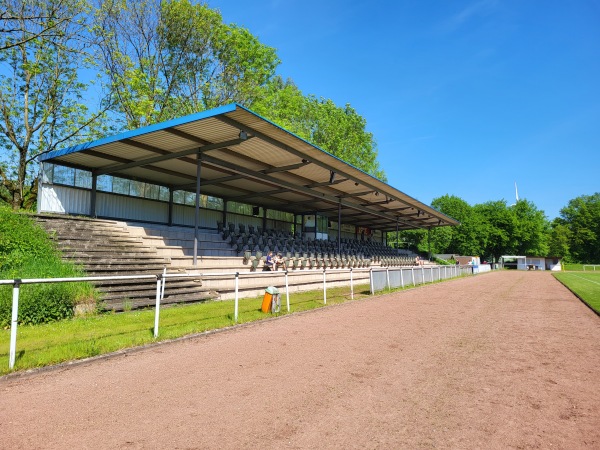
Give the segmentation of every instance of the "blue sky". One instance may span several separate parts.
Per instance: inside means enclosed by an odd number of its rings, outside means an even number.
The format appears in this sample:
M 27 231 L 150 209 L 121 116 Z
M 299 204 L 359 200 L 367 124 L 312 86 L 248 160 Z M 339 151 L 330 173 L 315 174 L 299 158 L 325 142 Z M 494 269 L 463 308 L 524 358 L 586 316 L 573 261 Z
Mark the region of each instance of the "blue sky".
M 435 198 L 445 194 L 457 195 L 471 204 L 503 199 L 514 202 L 514 182 L 518 183 L 519 196 L 534 202 L 552 220 L 571 198 L 600 191 L 600 0 L 464 0 L 362 1 L 318 0 L 208 0 L 209 5 L 220 10 L 225 22 L 247 27 L 262 42 L 276 48 L 282 63 L 277 72 L 285 78 L 291 78 L 304 93 L 331 99 L 339 105 L 350 104 L 367 120 L 367 130 L 373 133 L 378 145 L 378 160 L 388 176 L 389 184 L 428 204 Z

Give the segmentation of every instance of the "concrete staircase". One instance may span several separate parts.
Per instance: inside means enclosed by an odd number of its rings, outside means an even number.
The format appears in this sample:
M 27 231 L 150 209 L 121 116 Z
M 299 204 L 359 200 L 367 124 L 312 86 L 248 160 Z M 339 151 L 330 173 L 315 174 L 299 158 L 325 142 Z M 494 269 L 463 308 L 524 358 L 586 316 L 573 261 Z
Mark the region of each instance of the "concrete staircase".
M 193 275 L 198 277 L 167 278 L 163 304 L 202 301 L 208 299 L 232 299 L 235 295 L 235 273 L 239 272 L 239 294 L 241 298 L 263 295 L 267 286 L 275 286 L 283 289 L 285 285 L 285 275 L 283 271 L 262 273 L 262 264 L 252 273 L 251 264 L 230 247 L 216 230 L 203 230 L 199 234 L 197 266 L 193 265 L 194 230 L 189 227 L 169 227 L 165 225 L 95 219 L 67 216 L 38 215 L 37 219 L 56 240 L 66 259 L 81 264 L 90 276 L 160 274 L 166 266 L 168 274 Z M 156 280 L 115 280 L 95 283 L 102 294 L 107 309 L 118 311 L 155 305 Z M 322 288 L 323 278 L 322 270 L 306 268 L 291 269 L 288 280 L 290 292 Z M 327 276 L 327 282 L 330 287 L 349 285 L 349 274 L 332 271 Z M 369 284 L 369 272 L 359 271 L 354 273 L 354 284 Z
M 44 227 L 52 238 L 56 240 L 65 260 L 71 261 L 81 265 L 89 276 L 116 276 L 150 274 L 155 275 L 161 273 L 166 268 L 168 273 L 185 273 L 185 268 L 181 266 L 173 266 L 171 258 L 135 233 L 131 233 L 126 224 L 122 222 L 66 216 L 37 215 L 37 222 Z M 103 302 L 107 309 L 118 311 L 154 305 L 156 293 L 156 280 L 117 280 L 94 282 L 101 293 Z M 162 304 L 200 301 L 219 297 L 218 293 L 203 286 L 201 278 L 170 279 L 166 286 Z

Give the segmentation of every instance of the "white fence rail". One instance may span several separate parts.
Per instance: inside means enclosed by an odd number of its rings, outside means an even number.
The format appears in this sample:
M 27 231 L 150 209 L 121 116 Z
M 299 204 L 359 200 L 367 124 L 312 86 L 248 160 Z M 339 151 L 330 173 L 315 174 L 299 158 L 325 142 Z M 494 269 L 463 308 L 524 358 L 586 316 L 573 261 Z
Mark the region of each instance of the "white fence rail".
M 233 272 L 194 274 L 163 274 L 146 275 L 61 278 L 0 280 L 0 285 L 12 285 L 13 289 L 10 334 L 9 368 L 13 369 L 15 365 L 20 287 L 27 284 L 78 282 L 156 279 L 156 301 L 155 308 L 154 337 L 158 338 L 159 326 L 160 308 L 167 280 L 172 279 L 207 277 L 231 277 L 235 287 L 234 312 L 234 322 L 238 322 L 239 300 L 239 277 L 280 277 L 282 272 Z M 472 266 L 422 266 L 415 267 L 328 269 L 323 269 L 323 303 L 327 304 L 327 273 L 336 273 L 345 272 L 349 274 L 349 281 L 352 300 L 354 297 L 353 272 L 369 272 L 371 294 L 386 289 L 403 288 L 409 285 L 415 286 L 419 284 L 430 283 L 473 273 Z M 290 304 L 288 274 L 286 269 L 285 274 L 285 290 L 287 311 L 290 312 Z

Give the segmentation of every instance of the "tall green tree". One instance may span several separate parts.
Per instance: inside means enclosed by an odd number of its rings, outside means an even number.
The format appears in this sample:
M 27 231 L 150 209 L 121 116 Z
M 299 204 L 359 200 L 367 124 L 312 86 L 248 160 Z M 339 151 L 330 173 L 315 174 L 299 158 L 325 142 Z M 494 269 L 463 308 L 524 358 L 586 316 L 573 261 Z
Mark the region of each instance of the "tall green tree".
M 60 33 L 59 27 L 65 22 L 72 20 L 69 16 L 61 16 L 58 10 L 61 6 L 62 2 L 57 2 L 49 4 L 47 10 L 27 10 L 25 2 L 21 2 L 24 9 L 20 11 L 17 9 L 8 7 L 4 10 L 4 3 L 0 12 L 0 35 L 5 36 L 10 34 L 14 34 L 13 39 L 9 40 L 4 40 L 0 45 L 0 51 L 25 44 L 33 39 L 42 38 L 51 39 L 55 33 Z M 22 25 L 23 19 L 28 21 L 33 25 L 24 30 Z
M 331 99 L 317 98 L 312 95 L 304 95 L 296 85 L 290 80 L 285 81 L 277 76 L 272 79 L 264 89 L 264 94 L 249 105 L 254 111 L 346 162 L 383 181 L 387 180 L 385 173 L 381 168 L 377 160 L 377 146 L 373 135 L 366 130 L 366 121 L 351 105 L 347 104 L 343 107 L 339 107 Z
M 512 245 L 513 253 L 519 255 L 542 256 L 546 256 L 549 250 L 548 243 L 549 224 L 543 211 L 539 210 L 533 203 L 524 199 L 520 199 L 511 209 L 515 216 L 515 225 L 512 237 L 513 243 Z
M 572 261 L 583 263 L 600 263 L 600 193 L 595 193 L 592 195 L 583 195 L 569 201 L 568 205 L 560 210 L 560 217 L 555 220 L 554 225 L 554 230 L 568 240 L 569 252 Z
M 95 32 L 100 38 L 100 59 L 117 101 L 117 112 L 123 116 L 127 128 L 131 129 L 234 102 L 250 104 L 260 95 L 262 88 L 274 74 L 279 61 L 274 49 L 263 44 L 247 30 L 234 24 L 224 24 L 220 13 L 204 4 L 199 4 L 186 0 L 114 0 L 101 2 L 97 11 Z
M 432 233 L 432 238 L 437 239 L 437 235 L 441 234 L 446 235 L 447 245 L 441 253 L 451 253 L 463 255 L 473 255 L 477 256 L 483 254 L 482 243 L 484 240 L 484 235 L 483 223 L 476 214 L 473 207 L 464 200 L 456 196 L 450 195 L 444 195 L 433 200 L 431 205 L 439 211 L 459 221 L 460 225 L 453 227 L 445 227 L 441 229 L 435 229 Z
M 553 222 L 548 238 L 548 256 L 553 256 L 563 258 L 566 262 L 570 262 L 572 259 L 570 252 L 569 244 L 571 239 L 571 232 L 565 224 L 561 224 L 557 218 Z
M 31 164 L 39 154 L 95 136 L 95 122 L 103 113 L 102 108 L 91 110 L 88 101 L 84 100 L 88 84 L 79 81 L 79 70 L 89 66 L 87 33 L 89 6 L 84 0 L 4 0 L 5 13 L 11 17 L 10 29 L 5 29 L 0 35 L 0 146 L 2 153 L 0 159 L 0 198 L 15 209 L 32 207 L 36 199 L 38 181 L 31 173 Z
M 483 257 L 492 257 L 492 262 L 497 262 L 502 255 L 507 254 L 512 254 L 514 250 L 514 245 L 513 236 L 516 224 L 516 220 L 514 215 L 509 208 L 505 200 L 492 201 L 480 204 L 474 206 L 474 210 L 483 225 L 483 232 L 484 238 L 482 247 Z

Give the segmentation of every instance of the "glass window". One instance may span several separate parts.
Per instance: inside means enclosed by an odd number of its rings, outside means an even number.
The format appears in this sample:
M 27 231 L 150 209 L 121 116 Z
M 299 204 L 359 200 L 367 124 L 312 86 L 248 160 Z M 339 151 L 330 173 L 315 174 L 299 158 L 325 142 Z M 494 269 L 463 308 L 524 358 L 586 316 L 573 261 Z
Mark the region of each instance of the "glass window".
M 90 189 L 92 188 L 92 176 L 91 172 L 83 170 L 75 169 L 74 173 L 75 177 L 75 186 Z
M 113 186 L 112 192 L 119 194 L 128 195 L 130 194 L 130 180 L 125 179 L 116 177 L 113 177 Z
M 168 202 L 169 200 L 169 190 L 168 188 L 163 186 L 159 186 L 158 189 L 159 189 L 158 198 L 159 200 Z
M 174 191 L 173 195 L 173 199 L 174 203 L 183 204 L 184 204 L 185 200 L 185 192 L 183 191 L 177 190 L 179 191 Z
M 75 169 L 69 168 L 70 167 L 60 166 L 56 165 L 54 169 L 53 180 L 54 183 L 70 185 L 70 186 L 74 185 Z
M 102 175 L 98 177 L 97 178 L 97 191 L 112 192 L 113 190 L 113 177 L 108 175 Z

